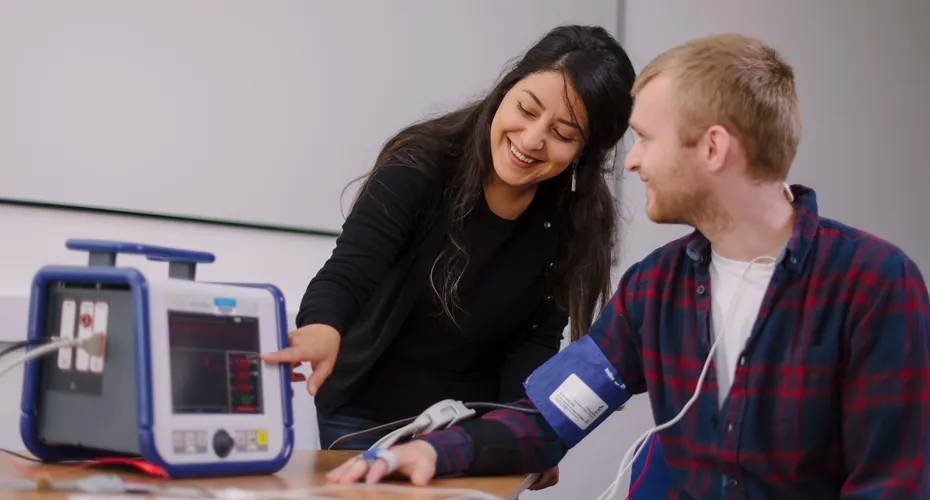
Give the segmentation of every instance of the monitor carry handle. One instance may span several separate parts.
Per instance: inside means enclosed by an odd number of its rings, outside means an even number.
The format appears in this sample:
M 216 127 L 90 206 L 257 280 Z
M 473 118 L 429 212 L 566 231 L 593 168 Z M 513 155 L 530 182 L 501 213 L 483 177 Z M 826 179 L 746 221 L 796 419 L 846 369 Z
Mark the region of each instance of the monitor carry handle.
M 88 239 L 68 239 L 65 246 L 70 250 L 83 251 L 89 252 L 88 265 L 93 266 L 115 266 L 118 253 L 144 255 L 149 261 L 168 262 L 169 266 L 168 273 L 170 278 L 190 280 L 196 280 L 196 264 L 201 263 L 211 263 L 215 261 L 215 255 L 211 253 L 130 242 Z

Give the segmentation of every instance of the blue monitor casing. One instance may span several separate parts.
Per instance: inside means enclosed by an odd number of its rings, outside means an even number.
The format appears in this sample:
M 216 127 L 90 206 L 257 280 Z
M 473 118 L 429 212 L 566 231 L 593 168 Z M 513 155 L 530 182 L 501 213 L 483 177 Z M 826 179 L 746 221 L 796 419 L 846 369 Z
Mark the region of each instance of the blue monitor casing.
M 36 273 L 31 292 L 27 338 L 90 336 L 100 332 L 106 333 L 106 350 L 98 357 L 77 348 L 65 348 L 27 363 L 24 369 L 20 432 L 27 449 L 40 460 L 52 462 L 112 457 L 137 457 L 161 467 L 173 478 L 268 474 L 284 468 L 294 450 L 289 366 L 264 364 L 259 353 L 283 349 L 288 343 L 284 295 L 273 285 L 196 282 L 196 264 L 214 262 L 213 254 L 131 243 L 95 240 L 68 240 L 67 248 L 89 252 L 89 266 L 45 266 Z M 116 267 L 116 256 L 121 253 L 143 254 L 150 260 L 168 263 L 168 277 L 152 277 L 132 267 Z

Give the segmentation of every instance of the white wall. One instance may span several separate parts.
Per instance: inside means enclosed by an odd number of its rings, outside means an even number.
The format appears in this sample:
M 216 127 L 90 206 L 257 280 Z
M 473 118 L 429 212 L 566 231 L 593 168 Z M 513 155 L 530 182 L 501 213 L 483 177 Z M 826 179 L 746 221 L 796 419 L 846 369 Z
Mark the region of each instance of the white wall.
M 299 0 L 152 0 L 129 2 L 118 0 L 6 0 L 0 3 L 0 110 L 0 162 L 17 166 L 0 185 L 0 196 L 339 231 L 342 224 L 340 188 L 369 168 L 381 144 L 392 132 L 427 114 L 457 106 L 491 85 L 505 62 L 520 53 L 557 23 L 614 24 L 617 7 L 615 0 L 471 0 L 458 2 L 349 0 L 322 3 Z M 96 175 L 110 176 L 111 190 L 96 190 Z M 165 192 L 173 193 L 171 205 L 161 201 Z

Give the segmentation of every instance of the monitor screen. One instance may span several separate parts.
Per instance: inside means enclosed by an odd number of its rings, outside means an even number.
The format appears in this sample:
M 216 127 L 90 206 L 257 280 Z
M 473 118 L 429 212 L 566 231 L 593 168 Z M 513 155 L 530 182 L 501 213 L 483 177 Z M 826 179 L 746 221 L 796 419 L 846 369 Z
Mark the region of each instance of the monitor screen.
M 218 414 L 257 414 L 263 412 L 259 331 L 258 318 L 168 311 L 168 325 L 173 411 L 177 414 L 209 413 Z

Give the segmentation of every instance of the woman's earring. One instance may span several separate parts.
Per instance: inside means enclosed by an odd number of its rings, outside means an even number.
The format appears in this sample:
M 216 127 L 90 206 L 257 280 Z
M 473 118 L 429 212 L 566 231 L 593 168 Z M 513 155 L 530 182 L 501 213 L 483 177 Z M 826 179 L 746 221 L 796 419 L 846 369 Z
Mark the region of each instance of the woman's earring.
M 575 164 L 574 163 L 572 167 L 571 182 L 571 191 L 574 192 L 576 191 L 576 176 L 577 168 Z

